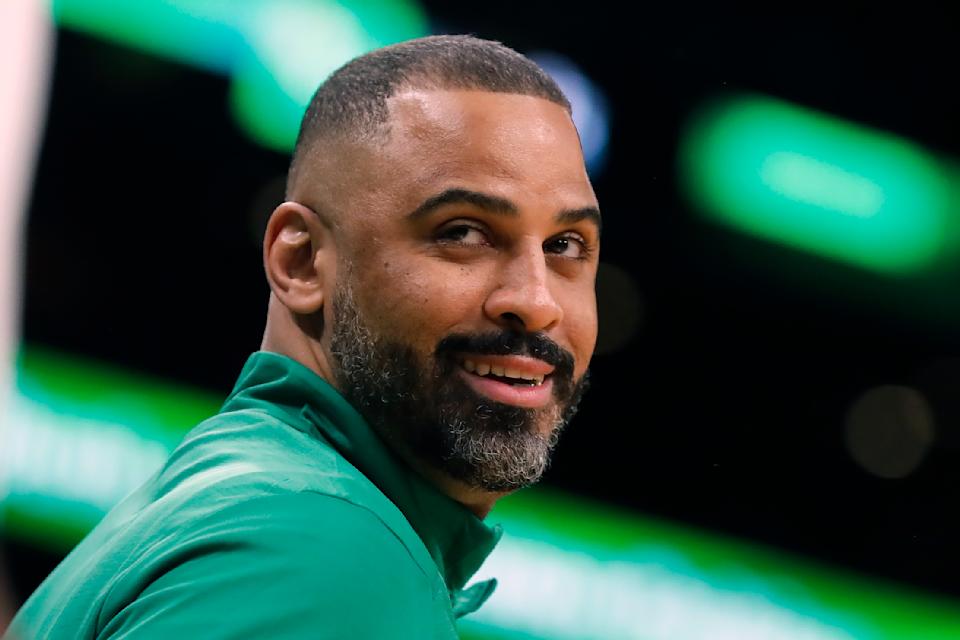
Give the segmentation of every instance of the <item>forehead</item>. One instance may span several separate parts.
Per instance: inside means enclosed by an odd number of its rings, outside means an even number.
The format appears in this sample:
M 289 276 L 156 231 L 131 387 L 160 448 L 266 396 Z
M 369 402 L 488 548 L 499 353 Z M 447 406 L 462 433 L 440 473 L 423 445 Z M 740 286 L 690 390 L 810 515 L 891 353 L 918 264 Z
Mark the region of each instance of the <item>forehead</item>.
M 425 90 L 412 89 L 399 92 L 387 101 L 392 134 L 405 142 L 455 138 L 464 141 L 521 133 L 532 142 L 538 140 L 542 143 L 549 143 L 564 134 L 575 133 L 570 116 L 562 106 L 542 98 L 524 95 L 473 90 Z
M 403 180 L 411 187 L 432 188 L 445 181 L 467 181 L 479 187 L 494 181 L 504 188 L 521 185 L 532 192 L 568 191 L 570 197 L 594 199 L 585 169 L 578 134 L 565 108 L 545 99 L 530 96 L 479 91 L 408 90 L 398 94 L 387 101 L 390 114 L 388 141 L 383 150 L 386 161 L 403 168 Z

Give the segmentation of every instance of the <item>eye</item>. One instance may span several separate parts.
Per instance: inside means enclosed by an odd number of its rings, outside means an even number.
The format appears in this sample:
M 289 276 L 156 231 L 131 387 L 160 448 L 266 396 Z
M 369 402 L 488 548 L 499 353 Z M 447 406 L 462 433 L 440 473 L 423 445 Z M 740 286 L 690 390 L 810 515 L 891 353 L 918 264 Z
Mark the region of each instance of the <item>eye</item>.
M 544 252 L 572 259 L 586 259 L 588 251 L 585 241 L 577 234 L 570 233 L 550 239 L 544 243 Z
M 481 246 L 490 244 L 485 231 L 477 226 L 460 222 L 447 226 L 440 230 L 436 237 L 437 241 L 444 243 Z

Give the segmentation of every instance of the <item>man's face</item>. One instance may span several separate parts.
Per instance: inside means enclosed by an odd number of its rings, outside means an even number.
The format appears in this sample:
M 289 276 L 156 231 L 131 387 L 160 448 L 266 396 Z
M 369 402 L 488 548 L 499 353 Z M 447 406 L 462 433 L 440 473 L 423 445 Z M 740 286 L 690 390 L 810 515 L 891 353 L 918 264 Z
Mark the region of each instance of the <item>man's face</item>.
M 598 264 L 599 226 L 597 202 L 585 171 L 577 133 L 564 108 L 535 97 L 474 91 L 408 91 L 390 99 L 390 136 L 383 147 L 345 161 L 340 218 L 343 222 L 335 298 L 325 313 L 332 328 L 329 347 L 338 387 L 387 441 L 434 468 L 481 490 L 508 491 L 536 481 L 545 469 L 560 429 L 575 412 L 597 336 L 597 319 L 594 283 Z

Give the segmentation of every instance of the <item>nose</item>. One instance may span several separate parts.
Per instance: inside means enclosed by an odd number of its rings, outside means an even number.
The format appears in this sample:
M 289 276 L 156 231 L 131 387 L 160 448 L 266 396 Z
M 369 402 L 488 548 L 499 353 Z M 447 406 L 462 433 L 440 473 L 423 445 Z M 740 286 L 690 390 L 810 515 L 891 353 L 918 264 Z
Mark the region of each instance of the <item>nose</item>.
M 497 273 L 497 284 L 484 301 L 484 312 L 487 317 L 499 325 L 528 332 L 546 331 L 558 325 L 563 317 L 563 311 L 550 288 L 550 272 L 541 246 L 537 244 L 504 257 L 504 261 Z

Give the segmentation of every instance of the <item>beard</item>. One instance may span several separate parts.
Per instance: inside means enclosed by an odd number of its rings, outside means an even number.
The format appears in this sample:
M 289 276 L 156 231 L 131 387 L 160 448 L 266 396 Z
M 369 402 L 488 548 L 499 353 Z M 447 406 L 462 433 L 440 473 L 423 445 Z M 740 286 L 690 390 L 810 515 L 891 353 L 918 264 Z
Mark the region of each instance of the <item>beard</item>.
M 543 334 L 506 331 L 472 335 L 450 334 L 441 340 L 425 362 L 411 346 L 378 338 L 364 322 L 349 286 L 340 286 L 334 295 L 331 347 L 338 387 L 346 399 L 356 408 L 383 440 L 470 487 L 492 492 L 508 492 L 536 483 L 547 469 L 561 432 L 576 412 L 590 377 L 585 373 L 578 381 L 573 380 L 574 357 Z M 554 402 L 543 408 L 532 409 L 497 403 L 476 393 L 459 374 L 457 354 L 528 355 L 553 365 L 552 379 Z

